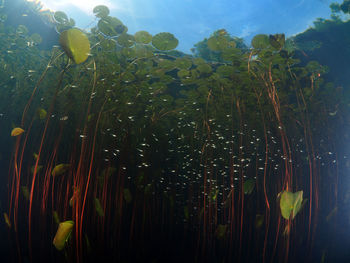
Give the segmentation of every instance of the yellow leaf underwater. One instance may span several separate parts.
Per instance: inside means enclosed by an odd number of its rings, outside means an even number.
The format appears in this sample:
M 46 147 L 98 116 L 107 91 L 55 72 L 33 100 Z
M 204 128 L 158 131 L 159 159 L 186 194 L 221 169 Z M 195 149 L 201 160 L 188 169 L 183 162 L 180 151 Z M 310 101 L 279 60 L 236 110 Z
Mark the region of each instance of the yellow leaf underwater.
M 11 228 L 11 223 L 9 218 L 7 214 L 8 213 L 4 213 L 4 217 L 6 225 L 10 228 Z
M 303 191 L 299 191 L 294 193 L 287 191 L 283 191 L 280 198 L 280 207 L 282 216 L 286 219 L 294 219 L 294 218 L 301 208 L 302 207 L 303 195 Z
M 67 221 L 60 223 L 57 231 L 55 236 L 53 240 L 53 245 L 55 246 L 57 250 L 62 250 L 65 246 L 65 244 L 69 237 L 72 231 L 74 224 L 74 222 L 70 220 L 68 221 Z
M 90 44 L 88 39 L 85 33 L 84 33 L 80 30 L 76 28 L 73 28 L 62 32 L 59 40 L 60 44 L 69 58 L 70 58 L 77 64 L 79 64 L 83 62 L 87 59 L 90 52 Z
M 40 120 L 42 120 L 46 118 L 47 114 L 46 110 L 42 109 L 43 108 L 38 108 L 37 113 L 38 116 Z
M 25 131 L 21 128 L 18 127 L 14 128 L 11 132 L 11 136 L 17 136 L 23 133 Z
M 104 211 L 98 198 L 94 198 L 95 208 L 97 213 L 100 217 L 104 217 Z
M 55 166 L 52 172 L 52 176 L 57 176 L 62 174 L 69 170 L 69 169 L 71 165 L 69 164 L 59 164 Z

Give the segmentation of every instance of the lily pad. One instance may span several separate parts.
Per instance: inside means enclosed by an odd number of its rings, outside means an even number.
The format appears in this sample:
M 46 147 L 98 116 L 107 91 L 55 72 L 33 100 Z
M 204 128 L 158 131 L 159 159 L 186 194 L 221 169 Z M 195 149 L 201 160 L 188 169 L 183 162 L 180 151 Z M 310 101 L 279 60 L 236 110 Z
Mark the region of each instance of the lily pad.
M 60 38 L 59 40 L 60 44 L 66 53 L 68 57 L 72 59 L 76 64 L 79 64 L 83 62 L 87 59 L 90 52 L 90 44 L 88 39 L 85 33 L 84 34 L 81 30 L 74 28 L 72 28 L 61 33 Z
M 120 45 L 124 47 L 132 47 L 130 46 L 134 45 L 135 41 L 134 36 L 129 34 L 124 33 L 120 35 L 117 39 L 117 43 Z
M 127 31 L 127 29 L 120 20 L 114 17 L 108 16 L 107 16 L 103 18 L 98 22 L 98 29 L 104 34 L 111 37 L 116 36 L 120 34 L 128 32 Z
M 152 35 L 150 34 L 146 31 L 139 31 L 134 34 L 135 40 L 138 43 L 147 44 L 151 42 L 152 40 Z
M 214 51 L 221 51 L 228 47 L 228 40 L 223 36 L 213 36 L 209 38 L 207 44 L 209 49 L 210 49 Z
M 60 24 L 67 24 L 69 21 L 68 17 L 64 12 L 60 11 L 56 11 L 54 14 L 54 16 L 53 16 L 56 22 Z
M 275 34 L 273 35 L 269 35 L 269 42 L 273 48 L 274 47 L 276 49 L 280 49 L 284 46 L 285 42 L 285 35 L 283 34 Z
M 256 49 L 263 49 L 268 47 L 269 45 L 269 37 L 267 35 L 263 34 L 259 34 L 254 36 L 251 42 L 251 45 Z
M 178 69 L 189 69 L 192 65 L 192 60 L 188 58 L 178 58 L 175 60 L 175 64 Z
M 152 45 L 159 50 L 165 51 L 175 49 L 178 45 L 178 41 L 173 34 L 165 32 L 163 32 L 155 35 L 152 40 Z
M 16 33 L 20 35 L 26 35 L 28 34 L 28 30 L 26 26 L 22 25 L 19 25 L 16 30 Z
M 101 18 L 107 17 L 108 16 L 110 12 L 107 6 L 101 5 L 97 5 L 99 6 L 94 7 L 93 12 L 94 13 L 96 17 Z
M 42 37 L 37 33 L 35 33 L 30 36 L 30 37 L 32 41 L 36 44 L 40 44 L 42 41 Z

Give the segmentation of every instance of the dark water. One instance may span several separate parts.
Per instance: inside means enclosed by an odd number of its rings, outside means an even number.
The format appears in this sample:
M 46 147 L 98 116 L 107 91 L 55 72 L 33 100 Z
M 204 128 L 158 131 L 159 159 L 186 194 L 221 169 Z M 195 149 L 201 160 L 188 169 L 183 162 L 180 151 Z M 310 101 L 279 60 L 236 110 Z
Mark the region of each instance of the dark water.
M 130 36 L 123 22 L 106 15 L 106 7 L 100 6 L 96 10 L 100 20 L 89 33 L 71 29 L 73 25 L 64 13 L 40 12 L 36 5 L 5 1 L 0 11 L 0 168 L 1 252 L 4 262 L 302 262 L 349 262 L 350 207 L 348 131 L 350 97 L 347 82 L 347 39 L 344 35 L 349 24 L 338 17 L 316 23 L 313 28 L 288 39 L 281 33 L 254 36 L 252 43 L 247 43 L 221 29 L 196 45 L 191 55 L 176 51 L 177 39 L 169 32 L 151 36 L 145 31 Z M 74 224 L 66 236 L 58 231 L 62 224 Z M 23 133 L 16 136 L 9 135 L 19 127 Z M 61 247 L 57 242 L 61 233 Z M 23 12 L 28 16 L 17 16 Z

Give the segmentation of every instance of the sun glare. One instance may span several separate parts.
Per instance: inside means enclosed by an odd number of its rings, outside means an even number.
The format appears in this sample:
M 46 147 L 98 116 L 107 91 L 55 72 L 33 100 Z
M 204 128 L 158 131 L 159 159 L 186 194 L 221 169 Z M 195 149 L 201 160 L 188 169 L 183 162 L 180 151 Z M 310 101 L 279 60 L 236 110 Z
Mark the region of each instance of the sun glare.
M 73 6 L 79 9 L 85 13 L 91 15 L 92 13 L 93 8 L 98 5 L 105 5 L 109 7 L 111 9 L 115 8 L 115 5 L 109 0 L 98 0 L 100 1 L 92 0 L 43 0 L 39 1 L 43 4 L 43 9 L 49 9 L 53 11 L 59 11 L 57 10 L 65 11 L 66 7 Z

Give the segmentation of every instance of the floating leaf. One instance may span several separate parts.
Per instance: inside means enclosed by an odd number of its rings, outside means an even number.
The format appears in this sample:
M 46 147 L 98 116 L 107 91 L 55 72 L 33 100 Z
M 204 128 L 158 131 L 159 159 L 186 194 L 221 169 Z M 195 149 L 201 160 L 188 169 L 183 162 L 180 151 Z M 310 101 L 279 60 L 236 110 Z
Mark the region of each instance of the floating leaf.
M 283 34 L 275 34 L 273 35 L 269 35 L 269 42 L 271 45 L 272 46 L 277 49 L 281 49 L 284 46 L 285 42 L 285 35 Z
M 11 132 L 11 136 L 17 136 L 23 133 L 25 131 L 21 128 L 18 127 L 14 128 Z
M 88 39 L 85 33 L 84 34 L 81 30 L 74 28 L 72 28 L 61 33 L 60 38 L 59 40 L 60 44 L 66 53 L 68 57 L 72 59 L 76 64 L 79 64 L 83 62 L 87 59 L 90 52 L 90 44 Z
M 94 7 L 93 12 L 95 16 L 99 18 L 103 18 L 108 16 L 110 12 L 107 6 L 101 5 L 97 5 L 99 6 Z
M 146 31 L 139 31 L 134 34 L 135 40 L 138 43 L 147 44 L 151 42 L 152 40 L 152 35 L 150 34 Z
M 72 231 L 74 224 L 74 222 L 70 220 L 68 221 L 67 221 L 60 223 L 57 231 L 55 236 L 53 240 L 53 244 L 56 248 L 56 249 L 60 251 L 61 250 L 64 248 L 67 241 Z
M 188 58 L 178 58 L 175 60 L 175 64 L 178 69 L 189 69 L 192 65 L 192 60 Z
M 294 193 L 286 191 L 284 191 L 281 193 L 280 206 L 281 212 L 283 217 L 286 219 L 290 219 L 291 213 L 292 214 L 292 218 L 291 219 L 295 219 L 294 218 L 299 211 L 302 205 L 303 197 L 303 191 L 299 191 Z
M 228 39 L 227 41 L 226 37 L 220 35 L 218 36 L 213 36 L 209 38 L 207 44 L 209 49 L 210 49 L 214 51 L 221 51 L 228 47 Z
M 68 17 L 64 12 L 60 11 L 56 11 L 54 14 L 54 16 L 53 16 L 56 22 L 60 24 L 67 24 L 69 20 L 68 21 Z
M 120 20 L 114 17 L 108 16 L 106 17 L 105 17 L 98 22 L 98 29 L 104 34 L 111 37 L 114 36 L 116 36 L 120 34 L 128 32 L 127 31 L 127 29 Z
M 59 164 L 55 166 L 52 172 L 52 176 L 56 176 L 61 175 L 70 169 L 71 165 L 69 164 Z
M 117 39 L 117 43 L 122 46 L 125 47 L 130 47 L 135 44 L 134 43 L 135 41 L 134 36 L 124 33 L 120 35 Z
M 256 49 L 263 49 L 268 47 L 269 45 L 269 37 L 267 35 L 263 34 L 259 34 L 254 36 L 251 42 L 251 45 Z
M 165 32 L 163 32 L 155 35 L 152 40 L 152 45 L 159 50 L 165 51 L 174 49 L 177 47 L 178 43 L 178 41 L 173 34 Z
M 30 38 L 35 44 L 40 44 L 42 42 L 42 38 L 39 34 L 35 33 L 31 35 Z
M 245 194 L 249 194 L 247 195 L 251 194 L 255 186 L 255 180 L 253 179 L 249 179 L 245 181 L 243 185 L 244 193 Z
M 212 72 L 212 69 L 210 65 L 206 64 L 201 64 L 197 66 L 197 70 L 202 74 L 208 74 Z
M 185 78 L 189 76 L 190 75 L 190 71 L 186 70 L 182 69 L 184 70 L 179 70 L 177 73 L 178 77 L 181 78 Z
M 26 26 L 22 25 L 19 25 L 16 30 L 16 33 L 22 35 L 26 35 L 28 34 L 28 30 Z

